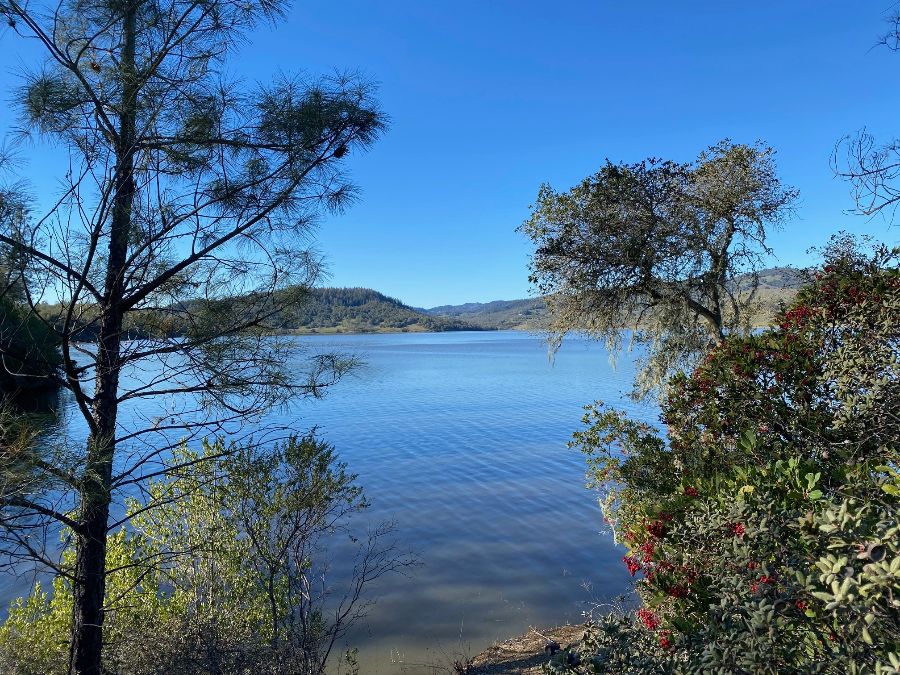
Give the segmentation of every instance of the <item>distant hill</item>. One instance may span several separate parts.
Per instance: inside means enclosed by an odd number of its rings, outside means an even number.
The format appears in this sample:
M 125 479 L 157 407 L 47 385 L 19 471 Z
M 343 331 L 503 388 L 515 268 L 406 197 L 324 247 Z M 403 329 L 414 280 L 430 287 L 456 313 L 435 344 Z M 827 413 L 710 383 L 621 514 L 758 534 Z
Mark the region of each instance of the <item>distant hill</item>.
M 525 299 L 505 301 L 501 300 L 484 303 L 467 303 L 459 305 L 446 305 L 420 310 L 432 316 L 458 319 L 482 328 L 539 330 L 549 313 L 542 298 Z M 787 267 L 774 267 L 760 271 L 758 297 L 762 307 L 754 322 L 761 325 L 769 323 L 774 315 L 780 302 L 789 302 L 804 283 L 801 271 Z
M 292 304 L 273 318 L 271 323 L 276 329 L 288 332 L 310 333 L 373 332 L 437 332 L 487 329 L 456 317 L 433 316 L 408 306 L 399 300 L 366 288 L 322 288 L 310 290 L 299 302 Z
M 451 317 L 483 328 L 504 329 L 539 329 L 542 321 L 547 315 L 547 309 L 543 298 L 530 298 L 526 299 L 504 301 L 500 300 L 484 303 L 468 303 L 460 305 L 446 305 L 432 308 L 425 310 L 429 315 L 439 317 Z
M 754 319 L 754 324 L 760 326 L 767 325 L 772 322 L 780 304 L 787 304 L 791 302 L 799 289 L 805 284 L 805 278 L 802 271 L 795 268 L 783 267 L 776 267 L 760 270 L 757 298 L 761 306 Z
M 805 283 L 805 279 L 803 275 L 803 271 L 795 268 L 787 267 L 775 267 L 761 270 L 759 274 L 760 286 L 760 290 L 787 290 L 796 291 Z
M 486 327 L 469 323 L 460 318 L 432 316 L 408 306 L 396 299 L 366 288 L 321 288 L 305 290 L 296 287 L 274 292 L 273 303 L 284 308 L 266 320 L 266 328 L 277 333 L 357 333 L 380 332 L 431 332 L 481 330 L 491 330 Z M 96 312 L 88 305 L 80 313 L 84 320 L 78 322 L 79 339 L 89 342 L 97 340 Z M 156 318 L 150 323 L 159 327 L 159 331 L 171 336 L 180 335 L 185 330 L 183 313 L 176 309 L 166 315 L 164 329 Z M 62 308 L 58 305 L 44 305 L 38 309 L 49 322 L 62 322 Z M 130 338 L 145 337 L 149 334 L 140 321 L 124 326 Z M 187 301 L 182 307 L 187 310 L 194 301 Z M 241 298 L 236 298 L 234 302 L 241 302 Z
M 399 300 L 367 288 L 321 288 L 304 291 L 293 288 L 276 292 L 275 303 L 285 307 L 266 323 L 274 332 L 297 333 L 430 332 L 506 329 L 541 330 L 549 315 L 543 298 L 534 298 L 439 306 L 428 309 L 410 307 Z M 789 302 L 803 282 L 800 273 L 792 268 L 771 268 L 761 271 L 759 297 L 762 307 L 755 321 L 759 326 L 769 323 L 779 302 Z M 96 339 L 95 313 L 90 306 L 81 311 L 81 340 L 92 341 Z M 177 336 L 183 330 L 181 314 L 177 310 L 169 314 L 164 333 Z M 40 307 L 41 314 L 52 322 L 61 320 L 61 308 L 57 305 Z M 131 337 L 142 335 L 141 330 L 126 325 L 126 330 Z

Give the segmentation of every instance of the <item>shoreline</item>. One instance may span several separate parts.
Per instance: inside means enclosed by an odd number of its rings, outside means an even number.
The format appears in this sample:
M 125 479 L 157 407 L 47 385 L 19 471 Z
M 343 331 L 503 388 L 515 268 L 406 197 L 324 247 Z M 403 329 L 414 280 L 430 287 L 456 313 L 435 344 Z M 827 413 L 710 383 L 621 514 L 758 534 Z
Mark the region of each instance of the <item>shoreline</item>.
M 419 334 L 430 333 L 436 334 L 447 333 L 458 333 L 471 332 L 475 333 L 486 332 L 495 332 L 506 330 L 526 331 L 532 329 L 526 328 L 484 328 L 474 327 L 462 329 L 444 330 L 432 330 L 418 326 L 412 326 L 407 328 L 383 328 L 368 330 L 344 329 L 339 327 L 286 329 L 270 332 L 269 335 L 284 336 L 333 335 L 359 335 L 415 333 Z
M 542 667 L 549 662 L 551 656 L 547 648 L 550 641 L 555 642 L 558 648 L 564 649 L 578 642 L 583 636 L 585 629 L 584 624 L 559 626 L 540 630 L 532 628 L 525 634 L 494 644 L 466 662 L 454 664 L 454 672 L 463 675 L 536 675 L 542 672 Z

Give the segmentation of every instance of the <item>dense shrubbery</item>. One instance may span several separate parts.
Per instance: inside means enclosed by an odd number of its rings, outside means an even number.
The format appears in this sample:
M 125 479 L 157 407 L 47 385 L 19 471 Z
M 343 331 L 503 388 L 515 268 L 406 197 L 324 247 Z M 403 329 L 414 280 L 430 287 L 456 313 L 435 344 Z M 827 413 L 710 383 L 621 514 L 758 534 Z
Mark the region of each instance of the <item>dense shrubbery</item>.
M 900 420 L 900 277 L 897 267 L 898 251 L 881 250 L 868 260 L 851 247 L 835 245 L 825 267 L 781 315 L 777 327 L 746 337 L 725 339 L 690 376 L 679 375 L 671 384 L 661 419 L 668 429 L 667 441 L 652 428 L 595 404 L 573 442 L 589 455 L 591 482 L 601 490 L 605 517 L 629 551 L 623 560 L 633 575 L 643 606 L 633 617 L 609 616 L 592 623 L 578 651 L 579 660 L 564 652 L 548 667 L 553 671 L 636 673 L 896 673 L 900 668 L 900 527 L 898 523 Z
M 332 447 L 310 435 L 264 452 L 254 447 L 227 447 L 223 443 L 205 444 L 202 454 L 182 449 L 172 458 L 173 474 L 150 483 L 147 503 L 128 502 L 131 524 L 110 535 L 107 552 L 107 599 L 104 639 L 104 666 L 107 672 L 127 674 L 214 673 L 293 673 L 309 675 L 323 672 L 349 626 L 366 611 L 362 586 L 386 572 L 410 565 L 410 557 L 396 553 L 389 539 L 390 526 L 382 526 L 352 548 L 353 565 L 345 584 L 334 585 L 327 579 L 326 542 L 337 532 L 345 532 L 350 514 L 367 507 L 361 490 L 334 455 Z M 41 675 L 68 672 L 73 587 L 65 575 L 55 577 L 51 593 L 38 585 L 29 597 L 16 600 L 0 630 L 0 672 Z M 71 570 L 75 552 L 70 548 L 64 549 L 61 570 Z

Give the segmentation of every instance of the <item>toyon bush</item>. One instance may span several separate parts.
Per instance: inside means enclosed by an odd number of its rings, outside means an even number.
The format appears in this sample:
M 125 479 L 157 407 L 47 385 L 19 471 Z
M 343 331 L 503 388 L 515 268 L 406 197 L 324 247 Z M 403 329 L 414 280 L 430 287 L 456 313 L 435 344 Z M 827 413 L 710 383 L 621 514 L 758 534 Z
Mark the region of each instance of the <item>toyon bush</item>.
M 829 249 L 824 266 L 769 329 L 745 337 L 725 339 L 691 374 L 673 378 L 660 419 L 668 430 L 665 439 L 650 425 L 633 421 L 599 403 L 589 407 L 573 443 L 588 455 L 590 484 L 600 490 L 604 515 L 627 550 L 623 562 L 633 576 L 642 606 L 634 616 L 612 615 L 590 621 L 583 641 L 547 665 L 548 672 L 611 673 L 900 673 L 900 528 L 897 517 L 900 488 L 900 294 L 899 249 L 881 248 L 864 257 L 849 240 L 836 240 Z

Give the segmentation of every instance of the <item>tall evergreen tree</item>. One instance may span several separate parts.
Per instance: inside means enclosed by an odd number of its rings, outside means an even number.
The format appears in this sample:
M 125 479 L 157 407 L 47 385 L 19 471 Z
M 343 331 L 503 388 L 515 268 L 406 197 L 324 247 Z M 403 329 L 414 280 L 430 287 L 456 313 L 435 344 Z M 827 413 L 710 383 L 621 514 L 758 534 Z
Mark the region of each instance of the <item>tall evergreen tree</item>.
M 0 244 L 20 262 L 20 279 L 33 311 L 39 301 L 62 303 L 62 320 L 52 323 L 63 349 L 63 385 L 70 390 L 90 432 L 85 446 L 51 462 L 34 457 L 31 469 L 42 489 L 0 495 L 0 519 L 9 555 L 39 560 L 67 576 L 75 588 L 71 666 L 76 673 L 101 673 L 107 536 L 124 523 L 110 517 L 112 500 L 169 467 L 163 462 L 176 436 L 203 434 L 227 422 L 243 420 L 290 395 L 315 393 L 340 372 L 340 362 L 322 358 L 301 385 L 288 379 L 282 371 L 284 344 L 264 337 L 267 318 L 280 309 L 273 293 L 291 284 L 310 285 L 318 273 L 317 259 L 303 246 L 311 224 L 323 208 L 338 209 L 354 194 L 340 169 L 341 157 L 370 145 L 384 129 L 385 119 L 372 97 L 372 87 L 353 75 L 314 80 L 282 78 L 253 90 L 226 79 L 222 65 L 251 28 L 280 19 L 288 5 L 282 0 L 64 0 L 46 5 L 0 0 L 0 13 L 12 29 L 3 40 L 11 50 L 17 35 L 37 41 L 47 60 L 27 76 L 20 96 L 25 129 L 67 151 L 70 159 L 58 177 L 64 187 L 53 208 L 25 220 L 0 220 Z M 55 522 L 67 525 L 75 535 L 75 567 L 65 568 L 32 535 Z M 121 405 L 156 399 L 138 408 L 160 413 L 132 426 L 118 416 Z M 166 338 L 166 320 L 175 313 L 189 316 L 186 336 Z M 95 328 L 97 344 L 89 348 L 77 342 L 76 325 Z M 128 339 L 128 326 L 140 327 L 141 340 Z M 178 410 L 164 408 L 178 396 Z M 290 294 L 278 294 L 279 302 L 290 302 Z

